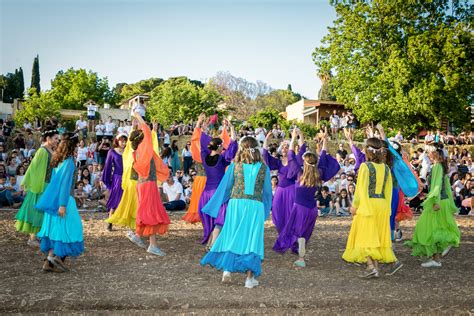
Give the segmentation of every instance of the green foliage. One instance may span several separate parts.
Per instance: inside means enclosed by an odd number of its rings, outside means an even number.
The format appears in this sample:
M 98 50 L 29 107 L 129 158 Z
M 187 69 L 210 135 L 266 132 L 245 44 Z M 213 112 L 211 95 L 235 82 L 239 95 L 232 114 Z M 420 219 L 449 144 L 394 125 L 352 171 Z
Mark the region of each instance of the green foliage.
M 338 101 L 344 103 L 346 107 L 351 108 L 361 122 L 379 121 L 388 126 L 402 129 L 405 134 L 414 132 L 420 127 L 439 127 L 441 119 L 446 118 L 460 127 L 469 120 L 469 106 L 473 101 L 474 80 L 472 74 L 472 40 L 470 22 L 473 6 L 467 2 L 442 0 L 424 1 L 408 1 L 402 0 L 386 1 L 331 1 L 336 8 L 337 18 L 322 42 L 324 44 L 314 50 L 313 59 L 320 74 L 335 74 L 330 80 Z
M 202 88 L 185 77 L 171 78 L 158 85 L 150 94 L 151 99 L 148 103 L 147 113 L 152 120 L 157 120 L 166 126 L 171 124 L 175 120 L 187 122 L 197 119 L 200 113 L 205 112 L 209 114 L 215 109 L 217 105 L 222 99 L 221 95 L 212 86 L 207 85 Z
M 20 69 L 15 69 L 15 73 L 9 73 L 0 76 L 0 89 L 3 89 L 3 102 L 12 103 L 14 99 L 22 99 L 24 92 L 24 87 L 23 72 L 21 66 Z
M 14 117 L 15 121 L 18 125 L 22 125 L 25 119 L 32 120 L 35 118 L 40 118 L 38 119 L 43 120 L 48 117 L 55 116 L 59 117 L 60 114 L 61 104 L 55 100 L 50 92 L 39 94 L 33 89 L 29 89 L 28 94 L 30 95 L 29 99 L 22 103 L 23 109 L 17 112 Z
M 256 129 L 261 123 L 263 127 L 268 130 L 271 129 L 274 124 L 279 124 L 283 121 L 285 121 L 279 114 L 280 112 L 276 109 L 272 107 L 269 106 L 259 111 L 255 114 L 250 116 L 248 120 Z
M 292 91 L 288 90 L 274 90 L 264 95 L 259 95 L 255 100 L 255 102 L 257 109 L 262 109 L 267 107 L 271 107 L 275 108 L 278 112 L 284 112 L 287 106 L 296 102 L 299 100 Z
M 150 94 L 152 90 L 161 84 L 164 80 L 160 78 L 150 78 L 131 84 L 127 84 L 121 83 L 117 84 L 114 90 L 120 97 L 120 102 L 128 99 L 135 95 L 142 94 Z
M 34 90 L 30 90 L 30 91 L 34 91 L 39 94 L 40 92 L 41 94 L 40 79 L 39 59 L 39 55 L 37 55 L 34 60 L 32 68 L 32 71 L 31 84 L 30 88 L 34 88 Z
M 88 100 L 92 100 L 99 104 L 107 103 L 114 105 L 117 103 L 118 97 L 109 87 L 107 78 L 101 78 L 94 72 L 81 69 L 75 70 L 71 68 L 66 71 L 59 71 L 51 83 L 51 95 L 57 102 L 61 104 L 63 109 L 72 109 L 81 110 L 85 107 L 83 106 Z

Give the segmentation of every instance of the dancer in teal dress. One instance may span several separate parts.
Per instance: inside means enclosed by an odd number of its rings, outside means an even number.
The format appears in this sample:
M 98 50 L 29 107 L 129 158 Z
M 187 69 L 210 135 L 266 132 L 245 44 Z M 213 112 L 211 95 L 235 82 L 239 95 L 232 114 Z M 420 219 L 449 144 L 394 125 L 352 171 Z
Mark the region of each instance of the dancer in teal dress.
M 52 158 L 51 165 L 54 169 L 52 173 L 51 182 L 37 203 L 36 208 L 44 212 L 44 217 L 41 229 L 37 235 L 41 241 L 40 248 L 47 256 L 42 269 L 46 272 L 54 271 L 64 272 L 69 270 L 64 263 L 65 257 L 70 256 L 75 257 L 83 253 L 84 249 L 82 221 L 78 211 L 74 197 L 71 193 L 73 192 L 76 175 L 74 159 L 74 154 L 78 140 L 78 134 L 66 133 L 62 135 L 62 140 Z
M 272 194 L 269 168 L 263 163 L 258 141 L 252 137 L 244 137 L 240 143 L 235 163 L 230 164 L 214 195 L 201 211 L 215 218 L 217 217 L 222 204 L 228 201 L 225 223 L 218 237 L 210 250 L 201 261 L 202 266 L 208 264 L 223 272 L 222 282 L 230 282 L 230 272 L 246 273 L 247 277 L 245 283 L 245 288 L 252 288 L 260 284 L 255 278 L 261 274 L 261 263 L 264 258 L 264 222 L 270 212 L 272 201 Z

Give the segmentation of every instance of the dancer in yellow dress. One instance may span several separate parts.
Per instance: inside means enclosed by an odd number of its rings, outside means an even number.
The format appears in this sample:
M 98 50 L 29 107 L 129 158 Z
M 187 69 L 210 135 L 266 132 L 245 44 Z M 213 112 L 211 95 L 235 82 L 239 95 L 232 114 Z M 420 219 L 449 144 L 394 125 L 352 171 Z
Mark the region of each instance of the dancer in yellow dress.
M 123 163 L 122 185 L 123 193 L 122 198 L 115 212 L 105 222 L 120 226 L 124 226 L 128 228 L 127 237 L 133 243 L 142 248 L 146 249 L 146 245 L 140 237 L 135 234 L 136 222 L 136 216 L 138 204 L 138 199 L 136 187 L 137 183 L 137 179 L 132 179 L 133 155 L 133 150 L 131 146 L 131 142 L 127 139 L 127 144 L 122 155 Z M 158 142 L 156 133 L 152 133 L 153 146 L 158 154 Z M 132 131 L 137 129 L 138 125 L 137 121 L 133 119 L 132 126 Z
M 342 257 L 345 261 L 353 263 L 367 263 L 369 272 L 364 276 L 367 278 L 375 278 L 379 277 L 378 263 L 391 263 L 397 260 L 392 249 L 390 222 L 392 190 L 392 178 L 389 168 L 384 163 L 387 153 L 383 145 L 383 141 L 376 138 L 369 138 L 367 141 L 367 162 L 361 164 L 358 175 L 355 194 L 351 211 L 353 215 L 353 220 L 345 251 Z

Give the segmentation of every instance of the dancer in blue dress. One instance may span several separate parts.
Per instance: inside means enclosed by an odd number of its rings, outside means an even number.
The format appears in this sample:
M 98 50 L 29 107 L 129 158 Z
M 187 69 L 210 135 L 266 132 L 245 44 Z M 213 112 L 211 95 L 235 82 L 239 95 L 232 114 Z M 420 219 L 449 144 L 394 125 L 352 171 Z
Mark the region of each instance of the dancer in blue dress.
M 224 270 L 222 282 L 230 282 L 230 272 L 246 273 L 247 277 L 245 283 L 245 288 L 252 288 L 260 284 L 255 278 L 261 274 L 261 263 L 264 257 L 264 221 L 268 217 L 272 202 L 272 194 L 269 168 L 264 164 L 260 153 L 258 141 L 252 137 L 244 137 L 240 143 L 238 152 L 234 163 L 230 164 L 215 193 L 202 211 L 215 218 L 218 216 L 221 205 L 228 201 L 226 215 L 225 224 L 215 242 L 210 250 L 201 261 L 202 266 L 208 264 L 219 270 Z
M 69 271 L 64 263 L 64 259 L 69 256 L 76 257 L 83 253 L 84 249 L 82 221 L 77 209 L 76 203 L 72 194 L 76 177 L 76 172 L 74 160 L 74 154 L 78 141 L 78 135 L 70 133 L 63 134 L 61 142 L 52 157 L 51 166 L 53 170 L 50 183 L 37 203 L 36 208 L 44 212 L 44 217 L 41 229 L 37 235 L 41 241 L 40 248 L 47 256 L 43 268 L 45 272 L 55 271 L 62 272 Z

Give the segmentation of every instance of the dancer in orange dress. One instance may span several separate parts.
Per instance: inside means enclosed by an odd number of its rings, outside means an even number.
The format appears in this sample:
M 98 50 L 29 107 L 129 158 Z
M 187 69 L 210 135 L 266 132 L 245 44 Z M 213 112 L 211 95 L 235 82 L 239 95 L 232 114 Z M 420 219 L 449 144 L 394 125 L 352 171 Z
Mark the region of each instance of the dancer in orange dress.
M 194 179 L 192 189 L 192 193 L 188 210 L 182 219 L 187 222 L 193 224 L 193 223 L 202 222 L 198 212 L 198 206 L 200 198 L 205 186 L 207 178 L 202 165 L 201 154 L 200 138 L 201 138 L 202 129 L 198 129 L 196 128 L 193 133 L 191 141 L 191 151 L 192 157 L 196 165 L 196 171 L 197 173 Z M 230 137 L 228 133 L 227 129 L 224 128 L 221 134 L 221 138 L 223 141 L 223 145 L 226 149 L 230 143 Z
M 150 244 L 147 250 L 148 253 L 154 254 L 160 256 L 166 255 L 157 245 L 156 238 L 156 234 L 163 235 L 167 232 L 170 221 L 162 202 L 156 181 L 164 182 L 169 177 L 169 170 L 158 155 L 154 152 L 152 137 L 150 128 L 139 114 L 135 112 L 133 116 L 138 120 L 141 130 L 135 130 L 130 135 L 130 140 L 132 145 L 134 161 L 133 165 L 132 178 L 135 174 L 138 179 L 137 187 L 138 201 L 138 206 L 136 220 L 136 234 L 139 236 L 149 237 Z

